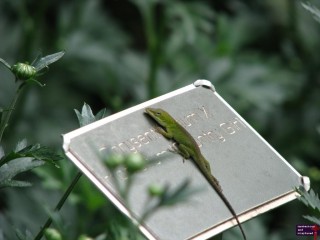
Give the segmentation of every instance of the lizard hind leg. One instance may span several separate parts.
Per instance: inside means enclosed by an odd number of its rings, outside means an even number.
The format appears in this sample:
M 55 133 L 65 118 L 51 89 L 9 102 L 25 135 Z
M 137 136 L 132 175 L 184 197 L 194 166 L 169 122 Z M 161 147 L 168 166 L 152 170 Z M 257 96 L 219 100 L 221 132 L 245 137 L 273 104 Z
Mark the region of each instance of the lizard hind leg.
M 189 153 L 188 148 L 181 144 L 178 144 L 176 143 L 172 145 L 172 150 L 169 151 L 174 152 L 180 154 L 183 158 L 183 162 L 191 157 Z

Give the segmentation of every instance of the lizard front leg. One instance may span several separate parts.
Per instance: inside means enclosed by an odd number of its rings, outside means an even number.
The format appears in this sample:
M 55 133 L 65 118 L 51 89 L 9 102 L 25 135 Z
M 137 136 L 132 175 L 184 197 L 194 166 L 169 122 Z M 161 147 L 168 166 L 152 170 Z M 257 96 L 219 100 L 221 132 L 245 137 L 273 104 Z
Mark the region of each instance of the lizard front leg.
M 156 132 L 157 132 L 162 135 L 166 138 L 168 139 L 172 139 L 173 136 L 171 135 L 173 134 L 167 131 L 161 127 L 157 126 L 155 126 L 155 128 Z

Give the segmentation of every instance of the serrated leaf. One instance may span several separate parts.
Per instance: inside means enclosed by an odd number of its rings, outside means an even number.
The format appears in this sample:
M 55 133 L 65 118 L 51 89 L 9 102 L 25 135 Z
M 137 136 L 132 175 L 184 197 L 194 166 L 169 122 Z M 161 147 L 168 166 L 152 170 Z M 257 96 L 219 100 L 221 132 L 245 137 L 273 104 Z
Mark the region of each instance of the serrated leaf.
M 56 162 L 64 158 L 50 149 L 50 148 L 43 146 L 41 148 L 39 144 L 36 148 L 35 145 L 32 149 L 31 147 L 31 151 L 26 154 L 30 155 L 37 160 L 41 160 L 51 164 L 58 168 L 60 168 L 59 164 L 58 166 Z
M 107 111 L 105 108 L 99 111 L 96 115 L 96 116 L 94 115 L 90 106 L 86 103 L 84 103 L 81 113 L 76 109 L 74 109 L 78 119 L 80 127 L 82 127 L 89 124 L 94 122 L 107 116 Z
M 16 146 L 15 148 L 15 152 L 18 152 L 26 147 L 27 147 L 27 141 L 28 140 L 24 139 L 20 141 L 19 141 Z
M 33 185 L 31 183 L 26 181 L 11 180 L 7 180 L 5 181 L 0 183 L 0 190 L 1 188 L 10 187 L 29 187 Z
M 106 108 L 101 109 L 95 116 L 95 119 L 96 121 L 106 117 L 108 116 L 108 112 Z
M 303 216 L 304 218 L 320 226 L 320 219 L 312 216 Z
M 24 172 L 40 166 L 44 164 L 45 164 L 45 162 L 40 160 L 35 160 L 31 158 L 20 158 L 18 159 L 12 160 L 6 164 L 0 167 L 0 188 L 9 187 L 23 187 L 30 186 L 30 183 L 22 181 L 11 180 L 15 177 L 15 176 L 22 172 Z
M 0 159 L 0 167 L 9 162 L 15 159 L 29 157 L 37 160 L 41 160 L 45 162 L 53 164 L 55 167 L 59 168 L 59 165 L 56 164 L 56 161 L 60 160 L 63 158 L 61 156 L 55 153 L 55 152 L 48 148 L 43 146 L 41 148 L 40 144 L 36 144 L 34 145 L 30 145 L 24 148 L 17 152 L 13 151 L 8 154 L 4 156 Z
M 95 116 L 94 116 L 90 106 L 86 103 L 84 103 L 81 113 L 77 110 L 75 108 L 76 115 L 77 115 L 80 127 L 87 125 L 95 121 Z
M 79 125 L 81 128 L 82 126 L 82 116 L 80 112 L 76 109 L 74 109 L 75 112 L 78 119 Z
M 299 189 L 297 190 L 301 195 L 301 197 L 297 198 L 307 206 L 309 206 L 314 209 L 318 210 L 320 213 L 320 200 L 317 194 L 311 188 L 309 192 L 303 191 Z

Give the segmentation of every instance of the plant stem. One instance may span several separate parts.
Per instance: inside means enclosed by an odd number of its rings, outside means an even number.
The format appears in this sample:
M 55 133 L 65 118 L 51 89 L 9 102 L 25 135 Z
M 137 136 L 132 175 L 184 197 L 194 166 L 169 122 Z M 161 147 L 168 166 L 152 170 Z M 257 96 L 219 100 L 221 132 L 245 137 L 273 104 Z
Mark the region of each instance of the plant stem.
M 149 70 L 147 78 L 147 86 L 149 98 L 153 98 L 157 95 L 156 82 L 157 74 L 159 66 L 160 55 L 160 37 L 157 31 L 159 26 L 156 24 L 155 13 L 156 3 L 151 1 L 149 2 L 147 1 L 143 3 L 138 1 L 134 1 L 139 9 L 143 19 L 148 50 L 149 58 Z
M 2 139 L 5 129 L 8 125 L 9 121 L 13 111 L 14 111 L 15 107 L 15 106 L 20 95 L 24 86 L 25 86 L 23 82 L 18 88 L 6 114 L 5 115 L 4 113 L 3 120 L 1 118 L 0 131 L 0 144 L 2 140 Z
M 64 194 L 61 198 L 57 205 L 56 206 L 54 210 L 55 212 L 60 210 L 64 204 L 66 200 L 74 188 L 78 181 L 82 175 L 82 172 L 78 172 Z M 49 217 L 46 222 L 37 235 L 34 239 L 35 240 L 39 240 L 43 237 L 45 229 L 47 229 L 52 223 L 52 219 L 53 218 Z

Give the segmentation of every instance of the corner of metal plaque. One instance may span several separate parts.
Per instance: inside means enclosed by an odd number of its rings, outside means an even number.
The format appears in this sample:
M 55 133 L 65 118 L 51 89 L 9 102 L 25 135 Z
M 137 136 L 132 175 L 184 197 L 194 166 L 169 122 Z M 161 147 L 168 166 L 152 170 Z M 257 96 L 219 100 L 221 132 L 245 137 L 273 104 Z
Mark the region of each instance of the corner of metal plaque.
M 210 81 L 203 79 L 199 79 L 197 80 L 193 83 L 195 87 L 199 87 L 200 86 L 211 89 L 214 93 L 216 91 L 214 86 Z
M 309 177 L 303 176 L 301 176 L 300 179 L 302 185 L 306 191 L 309 191 L 311 186 L 311 183 Z
M 62 134 L 63 142 L 63 148 L 65 152 L 68 152 L 69 150 L 70 142 L 71 142 L 70 138 L 66 137 L 66 135 Z

